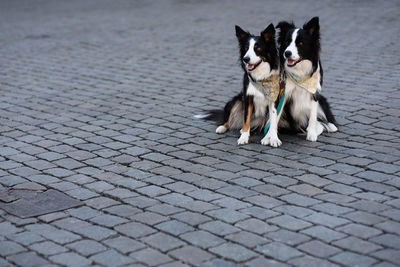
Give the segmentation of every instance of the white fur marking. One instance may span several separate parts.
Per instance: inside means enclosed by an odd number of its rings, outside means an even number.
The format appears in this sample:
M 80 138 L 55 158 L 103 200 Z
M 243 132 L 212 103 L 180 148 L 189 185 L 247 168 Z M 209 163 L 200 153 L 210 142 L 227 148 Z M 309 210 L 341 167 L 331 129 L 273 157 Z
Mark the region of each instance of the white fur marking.
M 288 51 L 292 52 L 291 53 L 291 59 L 295 60 L 299 58 L 298 50 L 296 44 L 296 40 L 299 29 L 295 29 L 292 35 L 292 40 L 290 44 L 286 49 L 285 52 Z
M 229 129 L 227 128 L 223 125 L 221 125 L 217 127 L 216 132 L 218 134 L 222 134 L 224 133 Z
M 254 46 L 256 42 L 254 38 L 251 38 L 249 42 L 249 48 L 244 57 L 249 57 L 250 59 L 249 64 L 255 64 L 259 62 L 261 60 L 260 57 L 257 56 L 254 50 Z
M 237 142 L 239 146 L 240 145 L 248 144 L 250 135 L 250 131 L 244 132 L 241 131 L 241 135 Z
M 308 125 L 307 130 L 307 140 L 312 141 L 317 141 L 318 136 L 322 133 L 323 129 L 323 126 L 317 120 L 317 118 L 318 102 L 313 100 L 312 99 L 311 104 L 310 113 Z
M 275 109 L 274 102 L 271 101 L 269 104 L 269 109 L 270 127 L 265 137 L 261 140 L 261 144 L 264 145 L 269 145 L 273 147 L 278 147 L 282 144 L 281 140 L 279 140 L 277 132 L 278 122 L 277 110 Z
M 198 119 L 202 119 L 207 117 L 208 116 L 210 115 L 208 114 L 197 114 L 199 115 L 194 115 L 194 118 Z

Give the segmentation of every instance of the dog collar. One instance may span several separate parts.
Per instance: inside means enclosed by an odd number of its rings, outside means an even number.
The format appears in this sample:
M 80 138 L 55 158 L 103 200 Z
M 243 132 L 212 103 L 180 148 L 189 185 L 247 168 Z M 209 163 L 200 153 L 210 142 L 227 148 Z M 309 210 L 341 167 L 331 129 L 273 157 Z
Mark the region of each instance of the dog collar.
M 287 76 L 297 85 L 302 88 L 313 94 L 315 94 L 318 88 L 319 69 L 319 65 L 317 69 L 314 73 L 314 74 L 309 77 L 302 78 L 298 76 L 286 71 Z
M 275 75 L 271 76 L 267 79 L 262 80 L 258 81 L 253 80 L 253 78 L 249 74 L 250 81 L 255 88 L 260 92 L 267 98 L 272 101 L 275 101 L 278 97 L 280 90 L 280 77 L 279 75 Z

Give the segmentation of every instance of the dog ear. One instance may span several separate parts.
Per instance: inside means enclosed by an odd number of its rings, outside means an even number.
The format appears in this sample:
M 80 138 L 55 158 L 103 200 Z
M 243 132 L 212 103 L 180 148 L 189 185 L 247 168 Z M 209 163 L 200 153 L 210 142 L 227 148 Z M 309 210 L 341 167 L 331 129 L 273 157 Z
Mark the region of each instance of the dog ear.
M 314 17 L 308 22 L 304 24 L 303 29 L 311 36 L 318 36 L 319 34 L 319 19 L 318 17 Z
M 286 21 L 282 21 L 277 24 L 278 25 L 275 27 L 280 29 L 278 41 L 279 44 L 283 44 L 284 41 L 286 37 L 287 32 L 291 29 L 295 28 L 295 25 Z
M 261 36 L 265 39 L 266 42 L 274 41 L 275 39 L 275 28 L 273 24 L 271 23 L 268 27 L 261 32 Z
M 247 39 L 250 35 L 249 33 L 245 31 L 237 25 L 235 27 L 236 35 L 239 41 L 240 42 L 241 42 Z

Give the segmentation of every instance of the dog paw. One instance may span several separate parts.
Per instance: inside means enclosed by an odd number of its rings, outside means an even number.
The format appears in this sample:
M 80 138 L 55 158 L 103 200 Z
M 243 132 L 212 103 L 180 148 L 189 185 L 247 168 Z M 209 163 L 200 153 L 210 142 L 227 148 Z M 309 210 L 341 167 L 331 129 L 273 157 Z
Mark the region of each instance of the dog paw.
M 318 136 L 317 132 L 309 130 L 308 132 L 307 130 L 307 138 L 305 138 L 309 141 L 312 141 L 313 142 L 317 141 Z
M 336 126 L 332 123 L 328 123 L 326 128 L 328 132 L 332 133 L 337 131 L 338 130 Z
M 222 134 L 224 133 L 229 129 L 227 128 L 223 125 L 221 125 L 217 127 L 216 132 L 218 134 Z
M 237 142 L 239 146 L 240 145 L 248 144 L 249 140 L 249 132 L 243 132 Z
M 282 143 L 280 139 L 276 136 L 277 137 L 272 137 L 267 135 L 261 140 L 261 144 L 264 145 L 269 145 L 273 147 L 279 147 Z
M 282 144 L 281 140 L 277 137 L 272 137 L 270 140 L 270 146 L 277 148 L 278 147 L 282 145 Z

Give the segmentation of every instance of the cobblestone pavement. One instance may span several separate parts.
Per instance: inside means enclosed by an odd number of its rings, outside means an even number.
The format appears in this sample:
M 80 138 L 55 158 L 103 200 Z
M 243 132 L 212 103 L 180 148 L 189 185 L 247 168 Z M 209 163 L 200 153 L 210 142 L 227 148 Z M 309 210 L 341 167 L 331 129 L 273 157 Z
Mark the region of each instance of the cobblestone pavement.
M 371 266 L 394 266 L 400 264 L 400 142 L 399 79 L 400 7 L 398 1 L 278 1 L 274 5 L 263 1 L 196 1 L 192 0 L 144 1 L 75 0 L 71 1 L 19 1 L 5 0 L 0 2 L 0 190 L 15 188 L 40 191 L 55 189 L 84 202 L 83 206 L 36 217 L 22 219 L 0 210 L 0 266 L 68 265 L 139 266 Z M 292 18 L 299 26 L 315 15 L 320 16 L 322 36 L 322 57 L 325 74 L 323 91 L 331 103 L 340 126 L 339 133 L 323 134 L 316 143 L 306 141 L 304 136 L 282 135 L 283 147 L 276 149 L 260 145 L 261 135 L 252 136 L 249 145 L 239 147 L 236 143 L 239 133 L 234 131 L 222 136 L 214 134 L 215 124 L 193 119 L 192 115 L 220 107 L 241 88 L 241 72 L 237 59 L 237 45 L 234 33 L 235 24 L 258 33 L 271 22 Z

